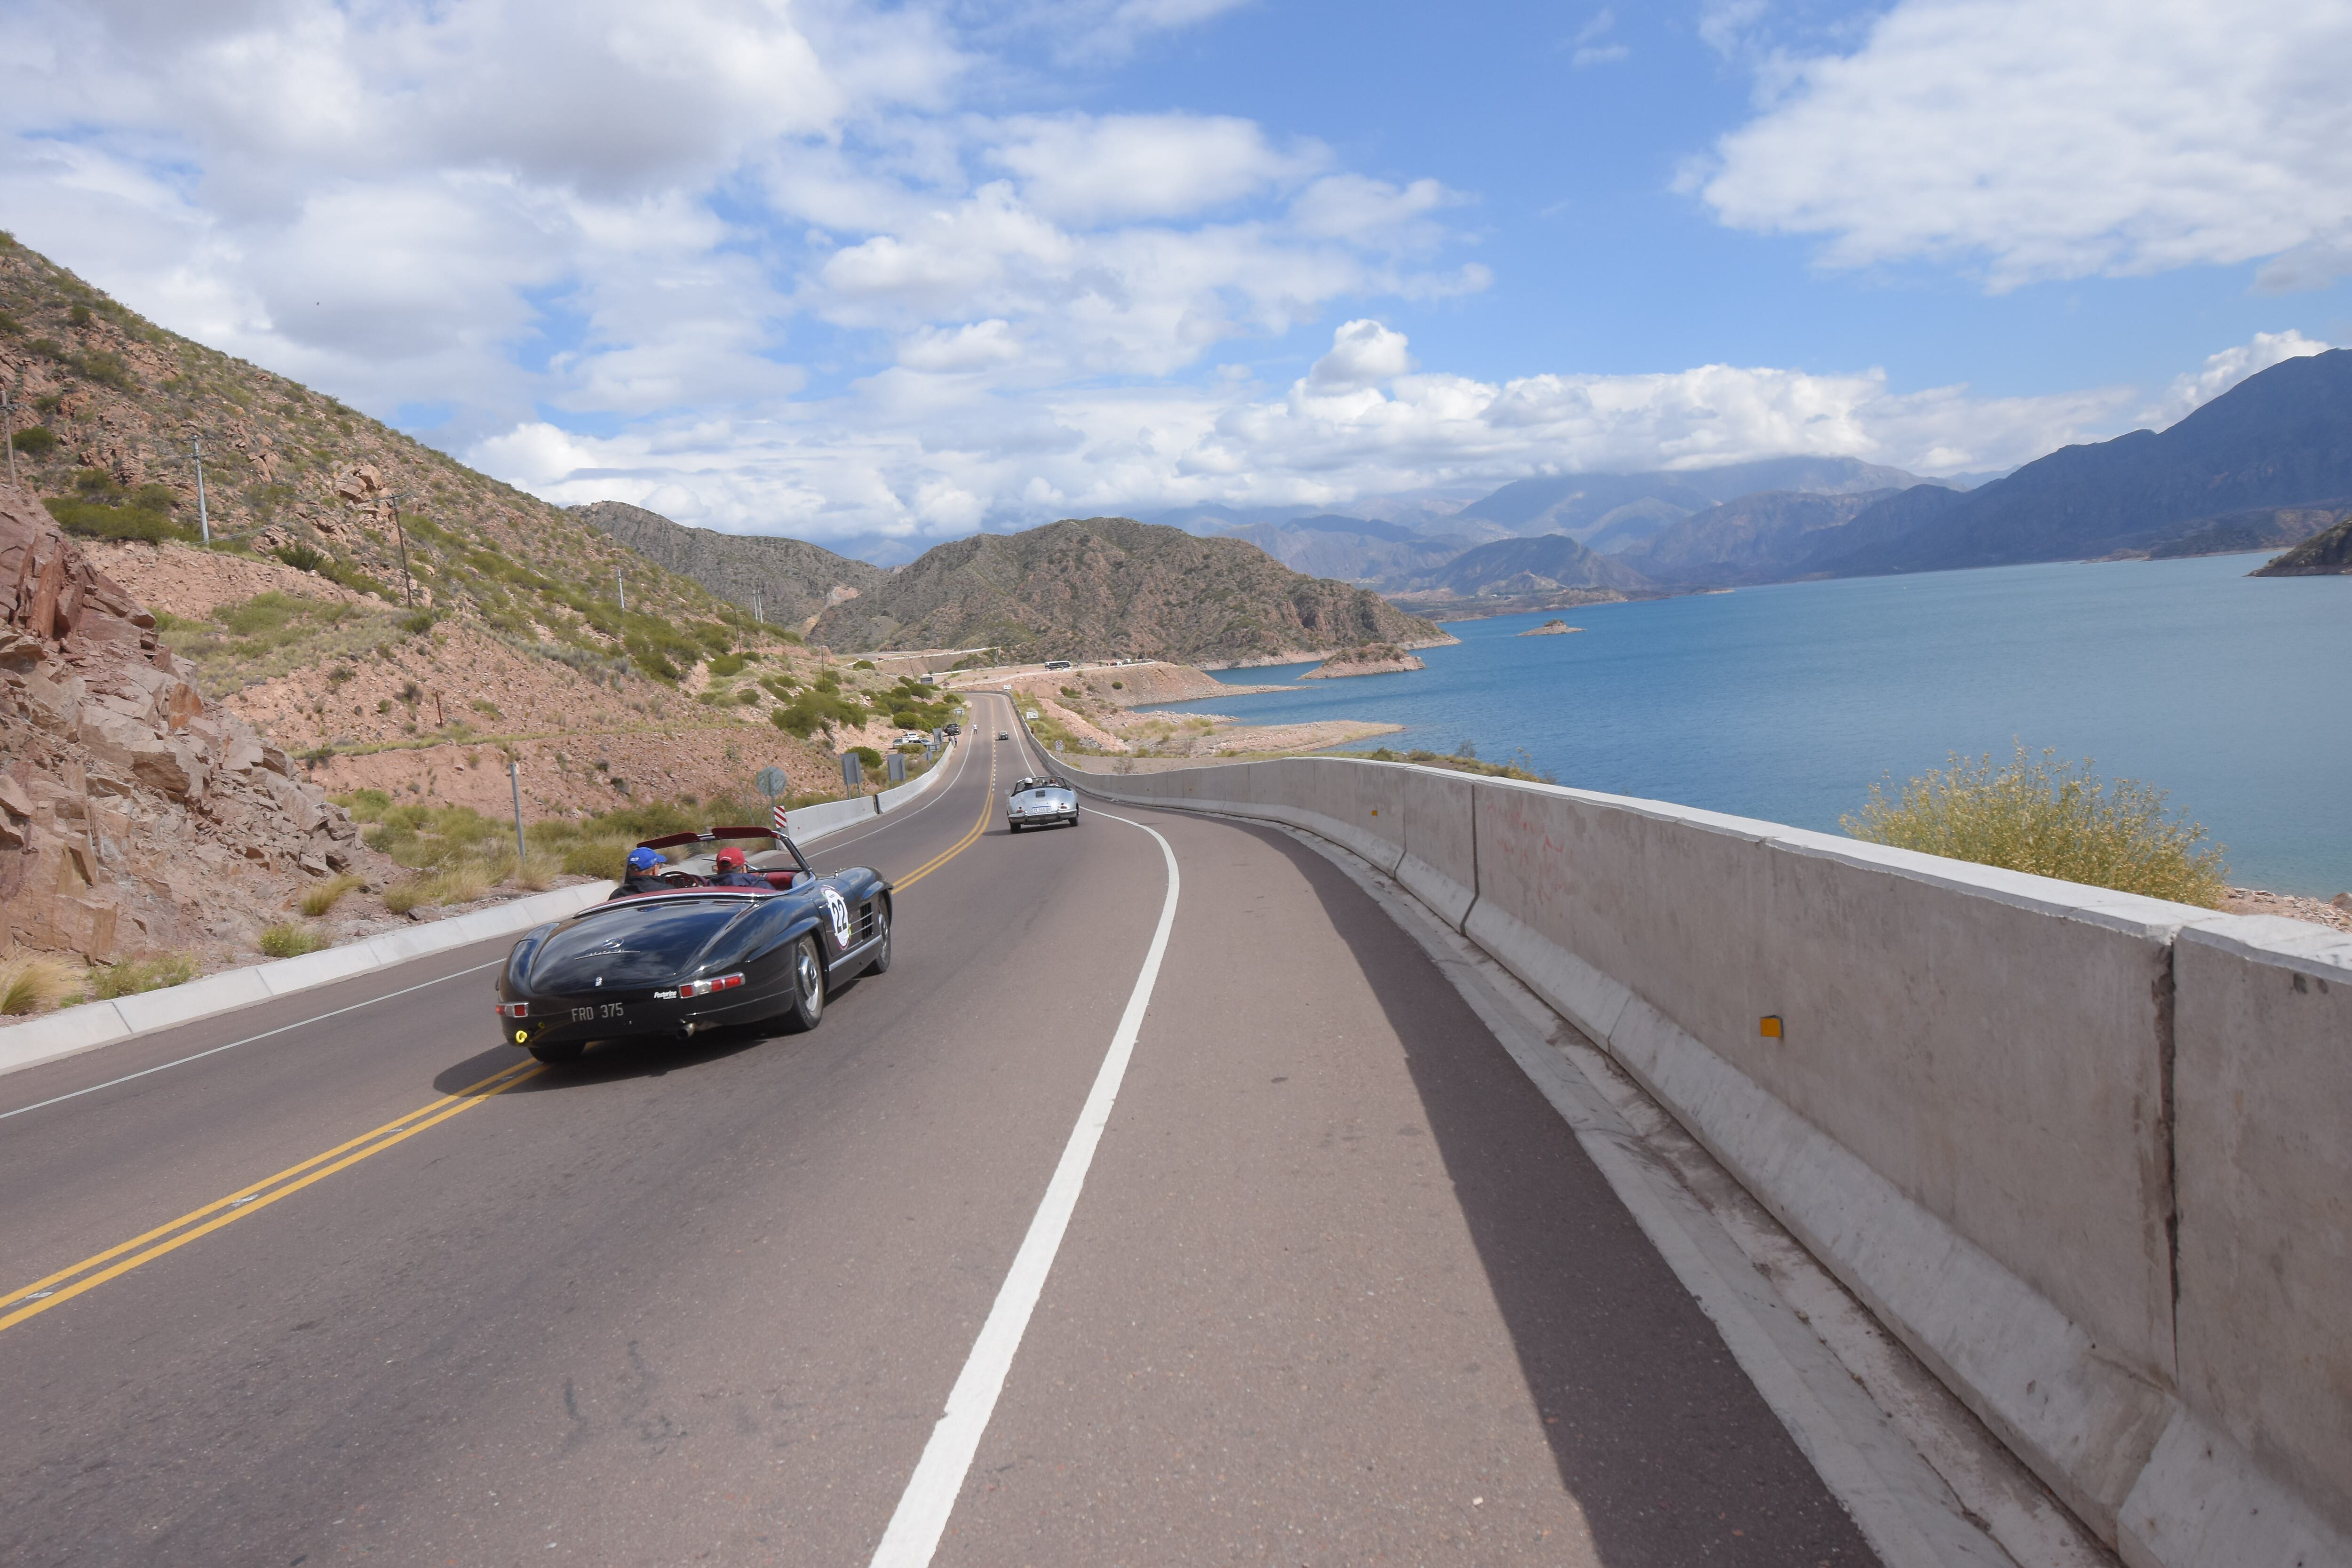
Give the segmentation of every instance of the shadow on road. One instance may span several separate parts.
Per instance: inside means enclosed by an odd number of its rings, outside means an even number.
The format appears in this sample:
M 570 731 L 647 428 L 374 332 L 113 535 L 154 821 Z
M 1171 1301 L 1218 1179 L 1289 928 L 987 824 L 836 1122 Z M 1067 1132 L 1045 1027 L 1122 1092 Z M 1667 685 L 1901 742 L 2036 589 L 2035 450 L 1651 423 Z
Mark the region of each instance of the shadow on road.
M 1404 1046 L 1408 1067 L 1497 1307 L 1508 1329 L 1563 1483 L 1583 1509 L 1601 1561 L 1615 1568 L 1678 1568 L 1699 1562 L 1847 1565 L 1873 1563 L 1875 1556 L 1735 1362 L 1714 1328 L 1655 1251 L 1559 1117 L 1414 941 L 1324 857 L 1270 828 L 1235 824 L 1288 858 L 1315 891 Z
M 780 1023 L 772 1020 L 698 1034 L 690 1040 L 670 1036 L 595 1043 L 580 1059 L 535 1075 L 506 1092 L 514 1095 L 542 1093 L 575 1087 L 639 1078 L 656 1078 L 724 1059 L 774 1041 L 787 1043 L 800 1037 L 782 1034 Z M 457 1094 L 503 1068 L 530 1059 L 520 1047 L 495 1046 L 442 1069 L 432 1080 L 436 1092 Z M 827 1010 L 854 993 L 866 975 L 834 984 L 827 994 Z

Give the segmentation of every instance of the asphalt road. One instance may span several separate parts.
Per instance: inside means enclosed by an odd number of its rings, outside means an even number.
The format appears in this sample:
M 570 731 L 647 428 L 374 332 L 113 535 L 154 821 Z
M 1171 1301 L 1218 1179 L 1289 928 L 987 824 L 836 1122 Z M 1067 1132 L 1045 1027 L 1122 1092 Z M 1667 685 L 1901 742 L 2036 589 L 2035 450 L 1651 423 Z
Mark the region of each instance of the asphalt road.
M 920 807 L 821 844 L 818 864 L 870 863 L 909 881 L 898 900 L 895 967 L 838 992 L 815 1034 L 609 1048 L 552 1071 L 495 1042 L 489 943 L 0 1079 L 0 1561 L 9 1564 L 594 1563 L 866 1563 L 881 1542 L 1067 1148 L 1157 930 L 1169 879 L 1157 829 L 1181 868 L 1181 901 L 1117 1100 L 935 1552 L 939 1564 L 1359 1563 L 1864 1564 L 1870 1551 L 1561 1123 L 1414 943 L 1335 868 L 1275 832 L 1174 814 L 1089 812 L 1079 828 L 1007 835 L 1003 786 L 1029 770 L 1003 698 L 986 697 L 950 777 Z

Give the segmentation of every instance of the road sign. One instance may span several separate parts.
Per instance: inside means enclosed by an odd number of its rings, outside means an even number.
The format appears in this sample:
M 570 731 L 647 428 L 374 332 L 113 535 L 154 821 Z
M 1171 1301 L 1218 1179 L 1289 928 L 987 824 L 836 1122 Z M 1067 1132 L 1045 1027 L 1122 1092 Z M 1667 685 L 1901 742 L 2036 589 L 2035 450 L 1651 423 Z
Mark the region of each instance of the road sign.
M 856 795 L 862 787 L 862 773 L 860 760 L 854 752 L 845 752 L 841 755 L 840 761 L 845 793 Z
M 772 800 L 788 794 L 790 786 L 789 776 L 781 769 L 772 765 L 761 769 L 752 781 L 756 791 Z

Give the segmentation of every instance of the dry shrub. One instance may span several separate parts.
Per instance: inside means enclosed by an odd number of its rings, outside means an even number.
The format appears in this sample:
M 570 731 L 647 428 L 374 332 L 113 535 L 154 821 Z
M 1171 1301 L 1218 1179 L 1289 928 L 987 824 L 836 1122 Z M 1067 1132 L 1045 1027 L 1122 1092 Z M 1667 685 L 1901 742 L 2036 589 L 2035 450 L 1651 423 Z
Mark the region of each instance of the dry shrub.
M 436 884 L 436 901 L 446 905 L 468 902 L 484 896 L 498 879 L 494 873 L 494 868 L 477 862 L 457 865 L 445 869 L 429 879 Z
M 170 952 L 93 966 L 88 975 L 86 985 L 89 996 L 95 1000 L 108 1000 L 181 984 L 194 977 L 196 966 L 192 956 L 183 952 Z
M 365 886 L 364 879 L 345 873 L 314 885 L 305 890 L 299 902 L 300 912 L 307 917 L 316 919 L 330 913 L 344 896 Z
M 41 1012 L 58 1004 L 73 988 L 77 975 L 74 967 L 50 955 L 13 952 L 0 956 L 0 1016 L 21 1016 Z
M 329 945 L 329 937 L 314 929 L 294 922 L 282 922 L 267 927 L 258 937 L 259 951 L 272 959 L 291 958 L 320 950 Z
M 388 887 L 381 897 L 385 906 L 393 914 L 405 915 L 416 907 L 432 901 L 429 878 L 417 878 Z
M 1878 784 L 1860 814 L 1840 819 L 1849 835 L 1872 842 L 2208 908 L 2220 908 L 2227 885 L 2221 847 L 2197 847 L 2208 837 L 2201 826 L 2167 816 L 2164 792 L 2131 780 L 2102 781 L 2091 773 L 2092 762 L 2062 763 L 2048 750 L 2037 761 L 2020 744 L 2011 763 L 1996 769 L 1989 753 L 1971 763 L 1955 752 L 1949 769 L 1912 779 L 1891 805 Z

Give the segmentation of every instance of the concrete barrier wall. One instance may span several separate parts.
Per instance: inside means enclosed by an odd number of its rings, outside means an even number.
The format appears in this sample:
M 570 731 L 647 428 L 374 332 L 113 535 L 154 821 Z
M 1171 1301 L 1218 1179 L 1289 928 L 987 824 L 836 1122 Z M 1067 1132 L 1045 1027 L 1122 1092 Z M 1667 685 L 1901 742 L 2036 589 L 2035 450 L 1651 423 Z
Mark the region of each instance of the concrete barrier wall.
M 2252 921 L 1668 805 L 1355 759 L 1314 758 L 1078 780 L 1103 797 L 1275 820 L 1328 837 L 1380 866 L 1513 972 L 1632 1071 L 2096 1530 L 2137 1564 L 2352 1563 L 2352 944 L 2291 922 Z
M 2176 947 L 2175 1157 L 2179 1194 L 2179 1385 L 2183 1407 L 2124 1520 L 2131 1553 L 2159 1562 L 2222 1519 L 2259 1511 L 2274 1528 L 2245 1542 L 2244 1562 L 2346 1563 L 2340 1542 L 2352 1534 L 2352 937 L 2288 920 L 2242 918 L 2185 930 Z M 2321 1516 L 2313 1522 L 2258 1485 L 2270 1478 Z

